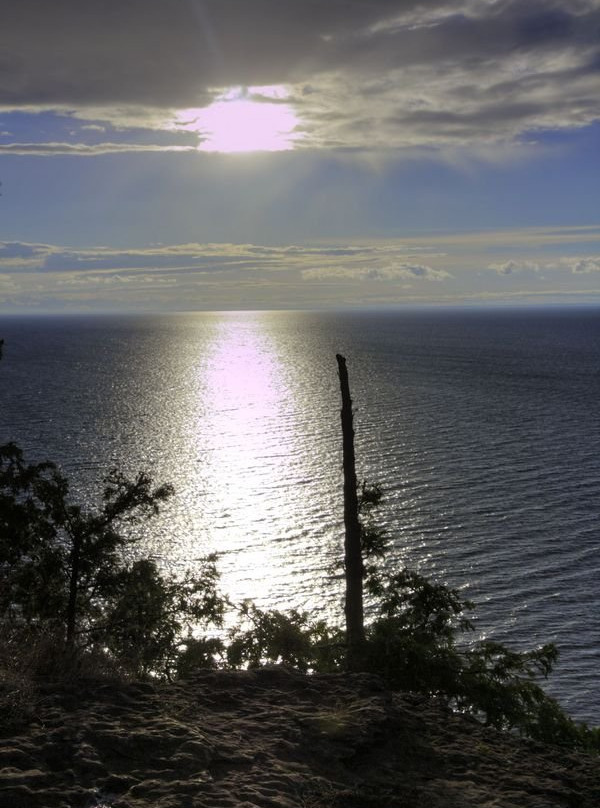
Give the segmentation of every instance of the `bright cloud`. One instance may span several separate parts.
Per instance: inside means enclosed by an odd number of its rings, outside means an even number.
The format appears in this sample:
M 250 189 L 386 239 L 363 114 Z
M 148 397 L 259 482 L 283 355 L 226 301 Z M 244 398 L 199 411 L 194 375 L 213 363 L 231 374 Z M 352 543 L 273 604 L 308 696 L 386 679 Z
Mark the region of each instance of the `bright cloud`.
M 600 272 L 600 256 L 593 257 L 589 257 L 575 259 L 571 259 L 568 263 L 572 272 L 577 274 L 578 273 L 588 274 L 593 273 Z
M 445 253 L 428 252 L 423 246 L 391 245 L 343 245 L 307 246 L 292 245 L 276 247 L 247 244 L 204 244 L 158 245 L 136 250 L 118 250 L 105 247 L 86 249 L 66 249 L 58 246 L 15 242 L 0 242 L 0 266 L 17 273 L 25 271 L 51 273 L 79 273 L 103 271 L 134 272 L 141 270 L 161 270 L 217 273 L 256 270 L 266 273 L 301 270 L 306 279 L 332 276 L 379 279 L 418 278 L 438 280 L 451 276 L 446 271 L 399 260 L 415 253 L 424 256 L 443 258 Z
M 95 144 L 46 142 L 48 143 L 14 143 L 0 144 L 0 155 L 4 154 L 42 156 L 70 155 L 75 156 L 94 156 L 106 154 L 141 152 L 176 152 L 193 151 L 193 148 L 175 145 L 167 146 L 148 144 L 124 143 L 101 143 Z
M 488 268 L 494 271 L 499 275 L 506 276 L 527 272 L 532 273 L 537 273 L 540 268 L 537 263 L 530 261 L 522 261 L 510 260 L 503 263 L 496 263 L 490 264 Z
M 453 277 L 446 270 L 435 270 L 428 266 L 420 265 L 400 264 L 395 266 L 371 267 L 338 267 L 316 268 L 303 270 L 302 275 L 307 280 L 314 280 L 337 279 L 367 281 L 421 280 L 430 281 L 440 281 Z
M 512 260 L 501 263 L 492 263 L 487 268 L 502 276 L 508 276 L 526 273 L 554 273 L 589 274 L 600 272 L 600 255 L 594 256 L 565 256 L 557 259 L 538 262 L 523 260 Z
M 39 243 L 0 242 L 1 303 L 3 308 L 55 306 L 140 309 L 225 308 L 310 308 L 315 306 L 388 305 L 407 303 L 446 303 L 526 300 L 585 299 L 592 295 L 600 299 L 600 288 L 596 287 L 600 264 L 600 253 L 571 253 L 572 239 L 580 231 L 588 238 L 596 235 L 596 229 L 558 228 L 538 231 L 437 236 L 425 242 L 415 239 L 383 243 L 322 244 L 269 246 L 247 243 L 212 243 L 158 244 L 136 249 L 122 250 L 108 247 L 76 248 Z M 495 242 L 504 246 L 518 244 L 523 257 L 492 261 L 483 273 L 481 258 Z M 547 254 L 539 253 L 539 244 L 544 235 L 548 239 Z M 537 256 L 524 257 L 527 249 L 537 251 Z

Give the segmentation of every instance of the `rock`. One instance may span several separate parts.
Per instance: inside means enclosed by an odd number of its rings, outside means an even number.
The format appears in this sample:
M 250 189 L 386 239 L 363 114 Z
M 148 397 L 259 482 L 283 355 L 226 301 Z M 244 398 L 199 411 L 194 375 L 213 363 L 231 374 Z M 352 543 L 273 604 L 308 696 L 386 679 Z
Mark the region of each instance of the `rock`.
M 257 671 L 198 671 L 184 682 L 118 685 L 71 688 L 63 694 L 57 687 L 39 708 L 39 722 L 0 746 L 0 808 L 313 808 L 570 808 L 597 808 L 600 804 L 600 758 L 576 754 L 487 729 L 472 719 L 453 714 L 440 703 L 420 696 L 389 693 L 376 676 L 335 674 L 308 677 L 277 666 Z

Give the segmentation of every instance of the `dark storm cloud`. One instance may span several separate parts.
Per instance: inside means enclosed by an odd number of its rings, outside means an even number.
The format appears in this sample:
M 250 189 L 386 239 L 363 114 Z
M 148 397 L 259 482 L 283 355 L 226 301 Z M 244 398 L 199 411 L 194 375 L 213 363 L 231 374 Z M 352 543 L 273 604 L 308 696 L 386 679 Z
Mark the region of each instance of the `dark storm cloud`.
M 346 69 L 374 72 L 415 63 L 461 59 L 474 64 L 511 49 L 546 48 L 569 42 L 578 47 L 598 47 L 598 3 L 533 0 L 514 2 L 404 2 L 396 0 L 218 0 L 53 0 L 21 0 L 5 4 L 0 20 L 0 103 L 15 105 L 132 103 L 173 106 L 203 102 L 206 87 L 236 84 L 264 84 L 297 81 L 323 71 Z
M 327 41 L 324 37 L 343 34 L 387 15 L 398 5 L 390 0 L 363 2 L 252 0 L 116 0 L 105 2 L 97 0 L 21 0 L 6 5 L 0 19 L 2 66 L 0 82 L 0 103 L 10 104 L 69 104 L 142 103 L 172 106 L 198 103 L 205 87 L 233 84 L 259 84 L 289 80 L 305 61 L 326 64 Z
M 458 13 L 432 19 L 427 25 L 391 25 L 382 27 L 376 34 L 345 39 L 340 43 L 338 59 L 346 58 L 349 66 L 357 70 L 382 70 L 411 64 L 458 62 L 471 69 L 500 56 L 567 46 L 598 48 L 599 18 L 598 8 L 583 15 L 576 15 L 566 10 L 549 9 L 547 0 L 518 1 L 491 7 L 484 3 L 473 7 L 473 13 Z

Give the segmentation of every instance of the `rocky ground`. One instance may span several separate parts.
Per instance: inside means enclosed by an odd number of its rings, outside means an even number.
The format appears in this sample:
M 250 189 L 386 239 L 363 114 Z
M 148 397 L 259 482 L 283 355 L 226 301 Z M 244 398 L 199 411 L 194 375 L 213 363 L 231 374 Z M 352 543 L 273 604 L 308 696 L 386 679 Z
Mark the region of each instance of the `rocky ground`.
M 451 714 L 442 704 L 417 696 L 392 694 L 374 677 L 359 675 L 304 676 L 275 666 L 250 672 L 200 671 L 184 682 L 170 684 L 136 683 L 115 685 L 103 682 L 48 688 L 37 705 L 33 722 L 19 734 L 0 740 L 0 808 L 487 808 L 598 808 L 600 804 L 600 759 L 522 740 L 485 728 L 471 719 Z

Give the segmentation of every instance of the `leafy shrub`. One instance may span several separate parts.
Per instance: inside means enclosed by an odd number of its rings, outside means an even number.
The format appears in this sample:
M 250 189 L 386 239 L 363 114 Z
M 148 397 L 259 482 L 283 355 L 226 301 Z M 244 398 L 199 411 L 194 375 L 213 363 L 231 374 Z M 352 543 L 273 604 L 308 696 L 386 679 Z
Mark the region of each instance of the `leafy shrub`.
M 392 575 L 372 574 L 367 581 L 376 605 L 377 615 L 368 628 L 364 659 L 366 669 L 381 675 L 392 688 L 445 697 L 454 708 L 481 718 L 486 724 L 502 729 L 512 729 L 541 741 L 600 751 L 599 732 L 573 722 L 552 698 L 545 693 L 537 680 L 548 677 L 559 654 L 552 643 L 528 652 L 516 652 L 497 642 L 489 641 L 458 645 L 461 633 L 472 629 L 472 624 L 462 613 L 473 608 L 472 602 L 462 600 L 457 590 L 432 582 L 415 572 L 405 569 Z
M 268 611 L 261 610 L 250 601 L 246 601 L 240 608 L 241 623 L 231 630 L 226 650 L 227 663 L 232 667 L 256 667 L 266 663 L 284 663 L 305 672 L 310 670 L 327 671 L 338 669 L 343 657 L 343 647 L 340 641 L 341 637 L 338 633 L 330 630 L 324 621 L 312 621 L 308 613 L 295 610 L 285 613 L 276 610 Z
M 182 648 L 182 638 L 192 630 L 210 625 L 222 626 L 224 602 L 217 590 L 218 575 L 214 555 L 201 560 L 200 572 L 192 576 L 189 572 L 180 580 L 161 575 L 153 561 L 144 559 L 123 567 L 120 572 L 116 596 L 107 604 L 104 626 L 91 628 L 96 631 L 95 644 L 103 644 L 125 669 L 140 676 L 152 673 L 169 677 L 174 669 L 181 668 L 180 654 L 187 650 L 189 660 L 191 643 Z
M 0 620 L 10 627 L 55 634 L 60 641 L 55 645 L 66 662 L 77 658 L 80 651 L 106 653 L 132 675 L 145 675 L 151 672 L 166 675 L 176 666 L 182 638 L 194 625 L 221 625 L 225 603 L 218 591 L 218 576 L 214 557 L 205 558 L 198 574 L 187 574 L 180 580 L 162 574 L 152 560 L 126 561 L 125 552 L 136 540 L 131 537 L 131 526 L 140 519 L 152 517 L 172 494 L 171 486 L 153 487 L 150 477 L 141 473 L 132 481 L 114 469 L 105 480 L 102 504 L 96 511 L 86 511 L 70 499 L 68 482 L 53 463 L 26 464 L 21 450 L 14 444 L 0 446 Z

